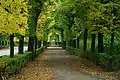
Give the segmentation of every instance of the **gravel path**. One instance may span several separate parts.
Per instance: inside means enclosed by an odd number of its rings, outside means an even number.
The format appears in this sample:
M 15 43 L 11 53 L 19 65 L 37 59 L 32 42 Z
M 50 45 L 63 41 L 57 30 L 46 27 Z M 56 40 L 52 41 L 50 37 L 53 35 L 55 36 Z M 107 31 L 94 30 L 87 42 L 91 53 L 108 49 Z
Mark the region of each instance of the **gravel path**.
M 85 74 L 81 72 L 80 72 L 73 68 L 77 68 L 76 67 L 72 67 L 68 65 L 71 64 L 72 66 L 72 62 L 74 64 L 73 60 L 74 61 L 77 61 L 79 63 L 79 62 L 78 58 L 77 58 L 74 56 L 68 54 L 68 52 L 65 52 L 67 51 L 60 49 L 62 48 L 57 47 L 59 48 L 55 48 L 49 47 L 48 50 L 45 51 L 46 55 L 47 53 L 49 57 L 47 61 L 47 65 L 51 66 L 50 67 L 54 68 L 55 72 L 53 79 L 54 80 L 101 80 L 99 79 L 98 79 L 87 74 Z M 78 68 L 79 66 L 79 65 L 78 63 Z
M 81 64 L 80 63 L 77 57 L 72 55 L 69 55 L 68 52 L 67 52 L 59 47 L 49 47 L 48 49 L 44 51 L 45 52 L 34 61 L 28 63 L 22 70 L 21 74 L 15 76 L 9 79 L 10 80 L 101 80 L 96 78 L 97 77 L 92 77 L 91 75 L 80 72 L 77 68 L 79 68 Z

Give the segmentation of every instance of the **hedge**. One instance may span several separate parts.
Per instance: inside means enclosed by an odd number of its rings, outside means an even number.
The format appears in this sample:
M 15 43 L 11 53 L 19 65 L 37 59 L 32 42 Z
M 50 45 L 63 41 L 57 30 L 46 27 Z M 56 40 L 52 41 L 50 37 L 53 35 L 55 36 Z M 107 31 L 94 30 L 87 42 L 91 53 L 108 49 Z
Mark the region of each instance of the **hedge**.
M 97 56 L 95 52 L 88 52 L 90 51 L 83 52 L 83 50 L 82 50 L 68 46 L 67 45 L 66 50 L 70 52 L 70 54 L 71 54 L 82 57 L 83 58 L 85 58 L 92 61 L 96 62 L 96 56 Z
M 102 68 L 107 71 L 115 71 L 120 70 L 120 54 L 116 54 L 110 55 L 106 53 L 100 53 L 99 56 L 99 63 Z
M 6 76 L 7 77 L 11 75 L 13 75 L 19 73 L 21 69 L 25 64 L 31 60 L 32 60 L 33 56 L 32 52 L 26 52 L 28 51 L 24 52 L 24 54 L 18 54 L 14 56 L 16 57 L 12 58 L 8 57 L 10 56 L 4 56 L 1 58 L 0 59 L 0 78 L 2 76 Z M 37 48 L 36 55 L 34 58 L 38 56 L 38 54 L 39 56 L 41 52 L 42 53 L 44 49 L 44 47 L 42 47 L 38 49 Z
M 82 57 L 83 58 L 85 58 L 92 61 L 96 64 L 100 66 L 102 66 L 100 67 L 104 69 L 102 70 L 109 71 L 115 71 L 120 70 L 120 54 L 112 54 L 112 55 L 105 53 L 99 53 L 99 54 L 96 52 L 87 52 L 89 51 L 83 52 L 82 50 L 78 49 L 68 46 L 67 45 L 66 50 L 70 52 L 70 54 Z

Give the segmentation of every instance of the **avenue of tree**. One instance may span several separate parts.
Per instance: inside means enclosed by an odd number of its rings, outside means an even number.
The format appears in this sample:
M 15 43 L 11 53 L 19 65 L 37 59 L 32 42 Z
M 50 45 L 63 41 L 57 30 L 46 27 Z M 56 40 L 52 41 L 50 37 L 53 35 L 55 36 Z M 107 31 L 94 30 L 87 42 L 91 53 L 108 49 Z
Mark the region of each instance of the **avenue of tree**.
M 19 39 L 19 53 L 23 55 L 23 49 L 24 37 L 27 36 L 29 37 L 28 46 L 28 51 L 32 51 L 34 56 L 36 53 L 36 49 L 41 47 L 41 43 L 43 40 L 43 46 L 47 45 L 48 40 L 50 36 L 51 35 L 55 35 L 59 38 L 58 42 L 61 42 L 63 48 L 71 47 L 74 48 L 80 49 L 84 53 L 88 51 L 88 45 L 90 42 L 90 47 L 89 52 L 102 53 L 106 53 L 109 55 L 113 55 L 114 53 L 118 54 L 120 51 L 118 50 L 120 47 L 120 42 L 119 44 L 120 36 L 120 31 L 119 33 L 120 27 L 120 0 L 0 0 L 0 34 L 4 36 L 5 35 L 9 35 L 10 37 L 10 46 L 11 48 L 10 53 L 10 57 L 14 58 L 14 36 L 17 36 Z

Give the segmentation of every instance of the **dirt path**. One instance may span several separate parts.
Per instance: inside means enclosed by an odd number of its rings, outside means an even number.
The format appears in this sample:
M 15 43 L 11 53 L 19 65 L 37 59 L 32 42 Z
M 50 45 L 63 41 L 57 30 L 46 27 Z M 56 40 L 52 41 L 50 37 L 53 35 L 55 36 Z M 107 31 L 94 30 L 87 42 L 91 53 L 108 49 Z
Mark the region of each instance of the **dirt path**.
M 78 65 L 76 66 L 80 67 L 79 63 L 80 65 L 78 58 L 76 56 L 70 55 L 66 51 L 61 49 L 62 48 L 57 48 L 51 49 L 53 48 L 47 48 L 49 49 L 45 51 L 46 53 L 47 55 L 48 53 L 49 59 L 48 58 L 47 63 L 50 67 L 54 68 L 55 72 L 53 79 L 54 80 L 101 80 L 99 79 L 98 79 L 89 75 L 82 73 L 78 71 L 76 70 L 78 69 L 74 69 L 78 67 L 72 65 L 74 65 L 74 61 L 76 64 L 76 61 Z
M 22 70 L 21 74 L 15 76 L 8 80 L 103 80 L 101 79 L 100 79 L 93 77 L 90 75 L 80 72 L 78 68 L 82 66 L 77 57 L 72 55 L 69 55 L 66 51 L 61 49 L 62 48 L 55 48 L 49 47 L 48 49 L 44 51 L 45 52 L 34 61 L 28 63 Z

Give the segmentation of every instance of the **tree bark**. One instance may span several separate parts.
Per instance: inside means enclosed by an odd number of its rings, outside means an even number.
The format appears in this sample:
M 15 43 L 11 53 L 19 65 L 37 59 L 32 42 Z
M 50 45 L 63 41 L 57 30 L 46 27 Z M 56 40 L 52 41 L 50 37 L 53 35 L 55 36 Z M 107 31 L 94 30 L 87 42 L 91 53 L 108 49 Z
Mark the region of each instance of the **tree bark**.
M 46 41 L 43 41 L 43 46 L 46 46 Z
M 115 34 L 114 36 L 115 33 L 113 31 L 115 30 L 112 30 L 111 36 L 111 40 L 110 49 L 110 54 L 111 54 L 114 48 L 113 49 L 114 39 Z
M 73 47 L 73 40 L 71 40 L 71 47 Z
M 84 34 L 84 38 L 83 47 L 83 51 L 86 51 L 87 47 L 87 39 L 88 33 L 88 29 L 85 29 Z
M 34 49 L 34 55 L 36 55 L 37 43 L 37 37 L 35 36 L 34 42 L 35 40 L 34 44 L 35 42 Z
M 68 43 L 71 48 L 71 40 L 69 40 Z
M 28 50 L 29 51 L 35 52 L 34 51 L 34 37 L 29 37 Z
M 14 56 L 14 34 L 10 35 L 10 57 L 13 58 Z
M 21 36 L 20 40 L 19 38 L 19 52 L 17 53 L 22 54 L 23 54 L 24 50 L 24 36 Z
M 62 43 L 63 47 L 61 48 L 66 49 L 66 41 L 63 41 Z
M 78 36 L 77 41 L 77 48 L 79 48 L 79 40 L 80 38 Z
M 72 40 L 72 47 L 75 48 L 76 48 L 76 40 L 74 40 L 76 39 Z
M 99 53 L 103 53 L 104 51 L 103 38 L 103 34 L 102 33 L 98 33 L 98 51 Z
M 92 34 L 91 47 L 91 52 L 94 52 L 95 50 L 95 46 L 96 34 Z
M 42 47 L 41 46 L 41 41 L 38 41 L 38 48 Z

